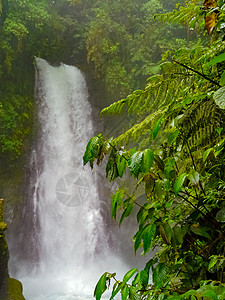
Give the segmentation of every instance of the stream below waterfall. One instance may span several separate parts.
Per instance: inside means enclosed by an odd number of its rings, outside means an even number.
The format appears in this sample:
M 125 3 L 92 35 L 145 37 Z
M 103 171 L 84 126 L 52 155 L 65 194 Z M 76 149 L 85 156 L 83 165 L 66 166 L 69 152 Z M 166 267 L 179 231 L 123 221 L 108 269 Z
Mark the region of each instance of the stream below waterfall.
M 66 300 L 93 299 L 93 291 L 99 277 L 106 271 L 124 274 L 131 267 L 121 258 L 119 249 L 109 223 L 109 203 L 104 199 L 100 199 L 97 186 L 97 174 L 91 171 L 89 166 L 83 168 L 82 159 L 87 143 L 94 133 L 91 111 L 85 79 L 81 71 L 75 67 L 62 64 L 57 67 L 50 66 L 44 59 L 36 58 L 36 97 L 38 138 L 33 148 L 30 160 L 30 167 L 31 173 L 28 184 L 29 228 L 29 235 L 27 239 L 29 244 L 29 259 L 24 258 L 22 262 L 15 259 L 10 268 L 12 275 L 19 279 L 23 284 L 25 300 Z M 17 262 L 19 271 L 15 275 L 13 269 Z

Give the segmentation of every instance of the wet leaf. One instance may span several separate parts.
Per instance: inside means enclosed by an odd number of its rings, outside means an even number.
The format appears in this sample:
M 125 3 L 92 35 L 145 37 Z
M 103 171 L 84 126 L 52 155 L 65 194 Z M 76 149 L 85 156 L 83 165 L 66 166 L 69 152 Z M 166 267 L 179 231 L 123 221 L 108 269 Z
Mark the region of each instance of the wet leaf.
M 126 300 L 128 296 L 129 292 L 129 288 L 128 285 L 126 285 L 122 288 L 121 293 L 121 300 Z
M 134 274 L 138 272 L 139 271 L 135 268 L 134 268 L 130 270 L 124 275 L 123 279 L 123 283 L 127 283 Z
M 199 182 L 199 173 L 197 171 L 193 170 L 192 170 L 188 177 L 188 178 L 191 182 L 193 185 L 197 185 Z
M 129 203 L 127 207 L 124 211 L 121 217 L 119 224 L 120 227 L 122 223 L 125 218 L 129 216 L 132 212 L 134 207 L 134 204 L 133 203 Z
M 203 157 L 203 161 L 204 163 L 207 159 L 209 155 L 213 149 L 214 148 L 211 148 L 207 149 L 205 152 L 204 150 Z
M 111 300 L 115 299 L 114 298 L 122 288 L 123 287 L 123 283 L 122 282 L 118 283 L 116 282 L 113 287 L 113 289 L 110 299 Z
M 117 166 L 119 177 L 122 177 L 125 171 L 127 166 L 127 162 L 125 158 L 121 156 L 118 157 Z
M 153 165 L 154 160 L 154 156 L 153 152 L 149 149 L 147 149 L 143 151 L 143 157 L 141 167 L 141 171 L 142 173 L 146 173 L 149 172 L 150 169 Z
M 132 174 L 136 177 L 138 177 L 139 174 L 141 169 L 143 157 L 143 153 L 142 151 L 138 151 L 134 153 L 131 157 L 128 162 L 128 166 Z
M 169 281 L 168 272 L 168 268 L 164 263 L 160 263 L 155 267 L 157 268 L 153 268 L 153 282 L 155 283 L 155 287 L 157 288 L 161 288 L 168 279 Z
M 147 225 L 147 226 L 144 230 L 142 235 L 143 239 L 143 244 L 144 254 L 150 250 L 152 241 L 155 236 L 156 232 L 156 226 L 154 223 L 152 224 Z
M 152 134 L 154 139 L 156 139 L 157 136 L 160 128 L 163 121 L 164 115 L 162 115 L 158 121 L 156 123 L 153 129 Z
M 170 245 L 172 236 L 172 232 L 173 233 L 171 228 L 169 224 L 165 223 L 161 223 L 163 224 L 160 224 L 159 229 L 161 236 L 164 242 L 168 245 Z
M 100 300 L 102 295 L 105 291 L 107 287 L 106 284 L 107 277 L 107 273 L 105 272 L 100 278 L 95 288 L 94 295 L 96 298 L 96 300 Z
M 87 145 L 86 150 L 83 157 L 83 164 L 86 165 L 89 161 L 91 168 L 93 168 L 93 164 L 95 160 L 96 159 L 97 159 L 99 155 L 99 151 L 100 147 L 103 143 L 103 138 L 101 134 L 100 134 L 96 136 L 91 138 Z
M 225 85 L 225 71 L 224 71 L 221 76 L 220 81 L 220 85 L 223 86 Z
M 216 103 L 221 109 L 225 109 L 225 86 L 224 86 L 220 88 L 214 93 L 213 97 Z
M 175 181 L 174 186 L 174 192 L 176 196 L 177 196 L 180 191 L 182 190 L 183 185 L 185 178 L 189 175 L 186 173 L 181 174 Z
M 209 239 L 211 239 L 211 238 L 207 231 L 208 229 L 209 228 L 201 227 L 203 228 L 199 227 L 194 227 L 193 224 L 191 227 L 191 231 L 197 235 L 205 237 Z
M 122 200 L 124 195 L 124 190 L 118 189 L 114 195 L 113 195 L 112 199 L 111 208 L 111 212 L 112 218 L 115 218 L 116 220 L 116 215 L 117 211 L 121 205 L 122 204 Z

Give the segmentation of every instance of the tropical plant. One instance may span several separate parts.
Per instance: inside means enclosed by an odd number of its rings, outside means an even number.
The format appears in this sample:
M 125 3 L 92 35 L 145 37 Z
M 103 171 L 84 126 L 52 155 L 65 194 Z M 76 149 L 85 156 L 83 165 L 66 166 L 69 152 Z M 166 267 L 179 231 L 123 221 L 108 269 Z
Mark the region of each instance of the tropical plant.
M 137 121 L 129 130 L 114 138 L 105 138 L 102 133 L 94 137 L 88 143 L 83 159 L 84 166 L 89 162 L 92 169 L 96 160 L 98 166 L 103 159 L 107 159 L 106 168 L 106 177 L 112 182 L 127 173 L 136 179 L 136 186 L 124 186 L 117 189 L 112 198 L 111 207 L 112 218 L 119 218 L 120 226 L 126 217 L 132 218 L 132 212 L 135 205 L 140 209 L 137 214 L 138 230 L 133 238 L 135 254 L 141 248 L 144 255 L 155 248 L 156 253 L 151 260 L 147 259 L 145 268 L 141 271 L 134 268 L 127 272 L 120 281 L 115 274 L 105 272 L 98 281 L 93 295 L 99 300 L 109 284 L 114 281 L 110 300 L 120 293 L 122 299 L 175 299 L 225 299 L 224 257 L 225 219 L 225 175 L 224 170 L 225 148 L 225 132 L 224 45 L 221 24 L 223 17 L 224 1 L 186 1 L 186 6 L 182 6 L 170 14 L 176 15 L 179 20 L 189 13 L 196 18 L 196 24 L 200 24 L 202 19 L 206 30 L 212 34 L 211 42 L 199 41 L 167 55 L 168 59 L 160 64 L 160 73 L 150 77 L 144 89 L 135 91 L 127 97 L 102 110 L 101 115 L 116 114 L 126 111 Z M 145 202 L 140 202 L 136 192 L 142 188 Z M 209 18 L 213 13 L 212 21 L 210 26 Z

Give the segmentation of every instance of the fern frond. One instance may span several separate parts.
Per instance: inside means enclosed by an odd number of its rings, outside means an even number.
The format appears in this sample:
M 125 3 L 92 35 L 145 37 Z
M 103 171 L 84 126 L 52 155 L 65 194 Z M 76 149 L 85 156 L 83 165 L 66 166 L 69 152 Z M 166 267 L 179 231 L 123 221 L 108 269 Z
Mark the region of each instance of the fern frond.
M 153 127 L 153 126 L 162 115 L 167 111 L 168 107 L 169 106 L 165 106 L 162 108 L 157 110 L 153 113 L 149 115 L 141 122 L 135 125 L 123 134 L 119 136 L 112 141 L 113 145 L 122 145 L 123 143 L 127 144 L 130 140 L 138 141 L 140 138 L 141 137 L 148 133 L 152 131 Z
M 197 148 L 202 147 L 207 145 L 211 145 L 212 141 L 216 141 L 215 135 L 218 135 L 216 131 L 217 128 L 224 128 L 225 124 L 225 115 L 224 111 L 219 108 L 215 103 L 213 99 L 209 99 L 205 99 L 200 101 L 196 103 L 196 102 L 187 110 L 180 120 L 179 125 L 180 130 L 184 140 L 188 141 L 190 148 L 193 150 Z
M 105 114 L 120 114 L 122 111 L 126 102 L 128 101 L 127 97 L 126 99 L 118 100 L 120 101 L 115 102 L 108 107 L 105 108 L 101 111 L 100 116 L 104 115 Z
M 201 7 L 200 5 L 198 6 L 199 3 L 195 3 L 198 2 L 195 0 L 194 0 L 187 2 L 185 6 L 181 6 L 177 9 L 175 9 L 171 12 L 163 14 L 157 14 L 155 17 L 165 22 L 177 23 L 181 23 L 182 25 L 188 22 L 190 27 L 194 29 L 197 22 L 198 24 L 199 20 L 198 16 L 200 15 L 201 11 Z

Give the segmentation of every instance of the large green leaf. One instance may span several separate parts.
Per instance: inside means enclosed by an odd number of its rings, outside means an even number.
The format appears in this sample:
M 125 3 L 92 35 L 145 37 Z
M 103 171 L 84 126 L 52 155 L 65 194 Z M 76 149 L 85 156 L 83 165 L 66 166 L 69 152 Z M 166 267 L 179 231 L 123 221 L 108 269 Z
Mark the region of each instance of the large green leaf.
M 214 255 L 210 257 L 210 261 L 208 265 L 208 270 L 209 270 L 214 267 L 217 263 L 219 259 L 217 255 Z
M 113 149 L 112 150 L 109 157 L 106 167 L 106 177 L 110 180 L 108 181 L 112 181 L 118 177 L 119 175 L 117 164 L 118 158 L 117 152 Z
M 173 233 L 171 228 L 169 224 L 167 223 L 161 223 L 159 227 L 159 230 L 162 238 L 164 242 L 168 245 L 170 245 L 172 236 Z
M 134 249 L 136 255 L 137 250 L 140 246 L 142 240 L 142 236 L 143 230 L 145 227 L 141 229 L 139 229 L 139 231 L 135 234 L 134 241 L 135 239 L 134 245 Z
M 199 173 L 197 171 L 193 170 L 192 170 L 189 175 L 188 178 L 191 182 L 193 185 L 197 185 L 199 182 Z
M 102 295 L 105 291 L 107 287 L 106 284 L 107 277 L 107 273 L 105 272 L 100 278 L 95 288 L 94 295 L 96 298 L 96 300 L 100 300 Z
M 122 200 L 124 195 L 124 190 L 118 189 L 117 189 L 116 193 L 113 195 L 111 205 L 111 214 L 112 218 L 115 218 L 116 220 L 116 215 L 117 211 L 121 205 L 122 204 Z
M 220 81 L 220 85 L 223 86 L 225 85 L 225 71 L 224 71 L 221 76 Z
M 100 146 L 103 144 L 103 138 L 101 134 L 100 134 L 96 136 L 91 138 L 87 145 L 86 150 L 83 157 L 83 164 L 85 165 L 89 162 L 92 169 L 93 167 L 93 162 L 98 158 Z
M 191 231 L 197 235 L 205 237 L 209 239 L 211 239 L 210 235 L 208 234 L 207 230 L 209 230 L 209 228 L 203 227 L 197 227 L 191 226 Z
M 160 263 L 155 267 L 157 268 L 153 268 L 153 281 L 155 285 L 156 288 L 160 288 L 169 280 L 168 273 L 168 268 L 164 263 Z
M 167 138 L 168 139 L 168 143 L 170 144 L 174 143 L 172 142 L 177 138 L 179 134 L 179 130 L 177 128 L 176 130 L 169 134 Z
M 148 273 L 145 269 L 141 271 L 140 271 L 139 275 L 140 273 L 140 281 L 142 285 L 147 285 L 149 280 L 149 271 Z
M 123 287 L 123 283 L 121 281 L 120 283 L 116 282 L 115 283 L 113 287 L 113 289 L 110 299 L 111 300 L 115 299 L 114 298 L 122 288 Z
M 118 173 L 119 177 L 122 177 L 126 169 L 127 165 L 127 160 L 122 156 L 118 156 L 117 165 Z
M 150 250 L 152 241 L 155 236 L 156 232 L 156 226 L 153 222 L 153 224 L 148 224 L 147 226 L 144 230 L 142 235 L 143 239 L 143 245 L 144 253 L 148 252 Z
M 147 207 L 141 207 L 137 215 L 137 220 L 139 224 L 139 228 L 142 228 L 145 223 L 147 216 L 148 218 L 149 210 L 148 211 Z
M 130 290 L 129 297 L 130 295 L 130 300 L 141 300 L 141 296 L 139 294 L 138 296 L 139 287 L 136 287 L 132 286 L 131 285 Z
M 143 157 L 143 153 L 142 151 L 138 151 L 134 153 L 131 157 L 128 162 L 128 166 L 132 174 L 136 177 L 138 177 L 139 173 L 140 173 L 142 164 Z
M 123 283 L 127 283 L 134 274 L 138 272 L 139 271 L 135 268 L 134 268 L 130 270 L 124 275 L 123 279 Z
M 225 109 L 225 86 L 224 86 L 220 88 L 214 93 L 213 97 L 215 101 L 215 102 L 221 109 Z
M 152 134 L 154 139 L 156 139 L 157 136 L 163 120 L 164 116 L 163 114 L 158 121 L 156 123 L 153 128 Z
M 129 203 L 125 210 L 124 211 L 121 217 L 119 224 L 120 227 L 122 223 L 125 218 L 129 216 L 132 212 L 134 207 L 134 204 L 133 203 Z
M 181 227 L 177 226 L 174 226 L 172 230 L 173 230 L 173 235 L 175 244 L 179 246 L 179 245 L 183 243 L 183 233 Z
M 177 196 L 180 191 L 182 190 L 183 185 L 185 178 L 189 175 L 186 173 L 181 174 L 175 181 L 174 186 L 174 192 L 176 196 Z
M 208 64 L 208 66 L 212 66 L 218 63 L 225 61 L 225 53 L 223 53 L 213 58 Z
M 149 172 L 150 168 L 153 166 L 154 158 L 154 153 L 149 149 L 145 149 L 143 152 L 143 157 L 141 165 L 141 171 L 142 173 L 146 173 Z
M 126 285 L 122 288 L 121 293 L 121 300 L 126 300 L 128 296 L 129 292 L 129 287 L 130 286 Z
M 209 155 L 213 149 L 214 148 L 211 148 L 207 149 L 205 152 L 204 150 L 203 157 L 203 161 L 204 163 L 207 159 Z

